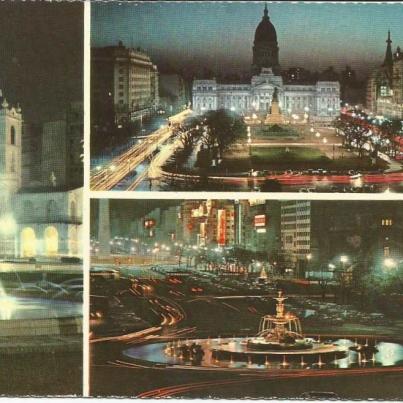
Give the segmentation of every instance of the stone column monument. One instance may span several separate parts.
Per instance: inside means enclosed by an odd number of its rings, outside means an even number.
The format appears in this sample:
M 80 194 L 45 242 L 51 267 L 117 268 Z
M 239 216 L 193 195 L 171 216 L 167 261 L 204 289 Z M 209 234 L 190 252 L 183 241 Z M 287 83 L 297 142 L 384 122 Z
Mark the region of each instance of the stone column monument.
M 105 256 L 105 257 L 109 256 L 111 252 L 110 241 L 110 220 L 109 199 L 99 199 L 98 229 L 99 251 L 99 256 Z

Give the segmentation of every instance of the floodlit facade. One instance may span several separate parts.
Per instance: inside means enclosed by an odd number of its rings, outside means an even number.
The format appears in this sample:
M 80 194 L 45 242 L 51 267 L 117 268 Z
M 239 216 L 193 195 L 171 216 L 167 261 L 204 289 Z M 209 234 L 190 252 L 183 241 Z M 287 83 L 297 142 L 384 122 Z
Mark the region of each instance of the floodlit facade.
M 139 49 L 126 48 L 120 41 L 118 46 L 111 46 L 100 48 L 92 48 L 91 55 L 92 72 L 91 79 L 91 93 L 93 106 L 94 122 L 106 117 L 101 114 L 112 114 L 116 122 L 133 120 L 154 112 L 159 103 L 159 83 L 157 67 L 152 62 L 149 56 Z
M 71 105 L 63 119 L 35 126 L 24 125 L 20 107 L 10 107 L 5 97 L 1 101 L 0 120 L 0 184 L 1 188 L 0 209 L 0 256 L 31 258 L 41 257 L 56 258 L 63 256 L 81 257 L 82 200 L 82 163 L 81 159 L 83 124 L 82 103 Z
M 267 8 L 265 8 L 263 19 L 256 30 L 253 51 L 252 77 L 250 83 L 236 84 L 221 84 L 214 79 L 193 81 L 193 109 L 198 113 L 203 113 L 209 110 L 228 109 L 243 115 L 266 114 L 270 109 L 274 91 L 277 90 L 280 109 L 283 114 L 298 119 L 305 118 L 314 121 L 329 122 L 340 114 L 340 84 L 336 81 L 319 81 L 307 84 L 285 84 L 280 72 L 279 59 L 279 51 L 275 29 L 268 16 Z
M 377 115 L 393 119 L 403 119 L 403 54 L 399 46 L 392 55 L 392 40 L 389 32 L 388 34 L 387 45 L 384 62 L 379 68 L 372 72 L 367 83 L 367 87 L 366 106 L 369 111 Z

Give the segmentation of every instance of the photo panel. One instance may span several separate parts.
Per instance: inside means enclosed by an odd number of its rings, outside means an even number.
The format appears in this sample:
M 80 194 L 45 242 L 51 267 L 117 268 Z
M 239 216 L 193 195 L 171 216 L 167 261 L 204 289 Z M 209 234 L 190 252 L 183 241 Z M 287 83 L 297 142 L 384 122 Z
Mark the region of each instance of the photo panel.
M 403 4 L 369 3 L 352 4 L 288 2 L 147 2 L 94 2 L 91 8 L 91 141 L 90 188 L 94 191 L 189 191 L 377 193 L 402 191 L 403 56 L 400 48 L 403 38 L 402 22 Z
M 403 258 L 403 201 L 279 199 L 182 199 L 91 199 L 90 333 L 90 395 L 103 397 L 237 399 L 250 398 L 378 400 L 402 399 L 403 341 L 401 335 L 401 307 Z
M 84 234 L 83 229 L 83 104 L 84 4 L 80 2 L 45 3 L 41 2 L 1 2 L 0 7 L 0 98 L 0 351 L 0 395 L 19 396 L 83 395 L 83 270 L 82 263 Z

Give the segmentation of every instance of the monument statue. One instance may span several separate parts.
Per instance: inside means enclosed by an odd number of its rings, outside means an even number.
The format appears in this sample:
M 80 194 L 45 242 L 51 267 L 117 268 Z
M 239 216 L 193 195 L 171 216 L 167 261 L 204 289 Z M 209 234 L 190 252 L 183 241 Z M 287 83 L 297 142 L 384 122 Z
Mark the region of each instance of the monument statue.
M 284 119 L 279 106 L 278 92 L 278 88 L 276 87 L 275 87 L 273 92 L 271 104 L 269 112 L 266 117 L 265 122 L 265 124 L 282 124 L 284 123 Z

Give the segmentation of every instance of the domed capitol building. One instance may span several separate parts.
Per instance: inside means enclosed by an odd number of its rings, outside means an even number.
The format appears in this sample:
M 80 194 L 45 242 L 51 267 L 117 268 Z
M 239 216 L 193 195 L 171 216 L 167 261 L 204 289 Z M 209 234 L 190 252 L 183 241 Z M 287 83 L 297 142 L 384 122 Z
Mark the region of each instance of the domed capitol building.
M 298 119 L 309 116 L 310 121 L 329 122 L 339 115 L 340 109 L 340 86 L 338 81 L 319 81 L 315 83 L 291 84 L 284 83 L 279 62 L 279 49 L 276 30 L 270 19 L 266 4 L 263 17 L 256 30 L 253 48 L 252 78 L 250 84 L 219 84 L 216 79 L 194 80 L 192 89 L 193 95 L 193 110 L 198 113 L 203 113 L 209 110 L 230 109 L 243 115 L 254 114 L 266 114 L 270 109 L 273 95 L 276 90 L 282 114 Z

